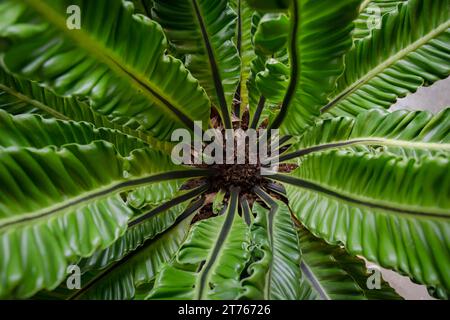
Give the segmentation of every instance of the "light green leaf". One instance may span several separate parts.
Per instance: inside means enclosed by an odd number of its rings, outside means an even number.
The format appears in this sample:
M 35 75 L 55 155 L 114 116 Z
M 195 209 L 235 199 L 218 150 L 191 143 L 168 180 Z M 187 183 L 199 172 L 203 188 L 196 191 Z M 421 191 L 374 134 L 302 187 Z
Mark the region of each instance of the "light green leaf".
M 337 89 L 329 103 L 321 109 L 322 113 L 328 112 L 332 115 L 355 115 L 368 109 L 375 108 L 389 108 L 397 99 L 417 90 L 421 86 L 427 86 L 450 75 L 450 67 L 448 63 L 450 59 L 450 0 L 425 1 L 421 0 L 410 0 L 401 6 L 399 11 L 383 16 L 381 29 L 374 29 L 370 37 L 357 42 L 355 46 L 346 56 L 346 70 L 339 80 Z
M 204 201 L 200 201 L 183 211 L 180 206 L 174 208 L 148 220 L 140 228 L 133 227 L 114 246 L 91 259 L 87 262 L 101 266 L 115 257 L 118 261 L 95 273 L 89 280 L 71 299 L 126 300 L 136 298 L 137 293 L 142 290 L 148 293 L 149 287 L 163 265 L 172 259 L 185 239 L 190 228 L 191 220 Z M 169 229 L 157 236 L 148 237 L 148 232 L 164 221 L 169 223 L 164 227 Z M 132 250 L 127 252 L 121 250 L 122 245 Z M 182 207 L 186 207 L 186 203 Z
M 351 33 L 353 28 L 352 22 L 357 17 L 360 0 L 345 0 L 341 1 L 327 0 L 320 1 L 310 0 L 293 0 L 290 9 L 290 29 L 288 37 L 288 47 L 291 72 L 289 85 L 279 113 L 271 124 L 269 128 L 280 128 L 283 134 L 297 135 L 313 122 L 315 117 L 319 115 L 321 107 L 328 103 L 328 98 L 335 90 L 335 82 L 344 70 L 344 56 L 352 45 Z
M 257 55 L 251 64 L 251 73 L 247 82 L 247 86 L 249 91 L 249 107 L 251 128 L 257 128 L 260 123 L 267 119 L 273 118 L 278 110 L 285 94 L 289 81 L 289 71 L 288 66 L 289 60 L 287 50 L 283 49 L 273 55 L 273 59 L 267 56 Z M 268 94 L 269 100 L 263 95 Z M 254 17 L 259 17 L 255 13 Z M 255 21 L 256 25 L 260 22 Z
M 250 8 L 245 0 L 234 0 L 230 2 L 237 14 L 236 46 L 238 50 L 241 60 L 241 75 L 239 85 L 237 91 L 236 98 L 239 99 L 238 106 L 239 104 L 239 113 L 235 113 L 238 115 L 245 110 L 249 102 L 247 83 L 250 76 L 251 68 L 251 64 L 255 56 L 253 45 L 253 36 L 252 32 L 254 11 Z
M 119 261 L 129 253 L 135 250 L 146 241 L 153 238 L 164 231 L 175 223 L 176 219 L 185 211 L 190 201 L 205 192 L 205 185 L 187 192 L 186 192 L 150 209 L 143 209 L 139 211 L 130 219 L 126 233 L 117 240 L 114 244 L 102 251 L 98 251 L 93 255 L 79 263 L 84 272 L 93 269 L 102 269 L 108 266 L 113 262 Z
M 163 267 L 156 279 L 154 287 L 147 298 L 152 299 L 235 299 L 239 294 L 241 290 L 239 281 L 241 273 L 246 263 L 247 255 L 246 247 L 248 240 L 248 229 L 243 220 L 238 215 L 238 190 L 232 190 L 229 206 L 226 213 L 216 217 L 201 221 L 195 224 L 177 255 L 174 263 Z
M 27 0 L 16 2 L 23 12 L 10 26 L 21 24 L 43 27 L 41 31 L 19 37 L 10 37 L 10 43 L 2 57 L 2 61 L 9 71 L 39 82 L 53 89 L 57 94 L 65 96 L 75 95 L 88 98 L 93 109 L 102 115 L 120 119 L 120 125 L 129 122 L 132 127 L 144 131 L 161 140 L 169 140 L 172 130 L 182 127 L 193 130 L 193 120 L 203 120 L 206 128 L 209 112 L 209 100 L 196 81 L 183 66 L 181 62 L 165 54 L 166 41 L 160 25 L 144 16 L 133 14 L 134 9 L 131 3 L 118 0 L 101 0 L 97 1 L 81 0 L 47 0 L 41 1 Z M 79 5 L 82 16 L 82 27 L 78 30 L 68 28 L 66 24 L 67 15 L 66 10 L 69 5 Z
M 257 128 L 262 121 L 268 118 L 270 109 L 266 105 L 266 100 L 261 94 L 259 90 L 256 85 L 256 80 L 257 74 L 265 69 L 265 63 L 268 58 L 258 56 L 251 62 L 251 71 L 250 76 L 247 82 L 247 86 L 249 94 L 249 119 L 251 128 Z
M 17 147 L 31 147 L 39 149 L 49 146 L 53 146 L 60 147 L 64 145 L 74 143 L 83 145 L 87 145 L 96 140 L 102 140 L 112 143 L 122 156 L 128 156 L 133 150 L 148 147 L 142 140 L 124 134 L 119 131 L 105 128 L 96 128 L 92 125 L 86 122 L 79 122 L 50 119 L 45 119 L 38 115 L 27 114 L 12 116 L 0 109 L 0 148 Z
M 253 210 L 256 214 L 256 218 L 251 228 L 252 239 L 249 248 L 251 251 L 251 263 L 248 268 L 249 277 L 242 279 L 242 284 L 244 291 L 241 298 L 245 299 L 292 300 L 296 300 L 300 299 L 301 289 L 299 280 L 300 276 L 300 251 L 297 237 L 289 209 L 285 204 L 280 201 L 271 199 L 269 195 L 259 189 L 257 192 L 264 200 L 269 207 L 270 205 L 270 210 L 266 209 L 257 203 L 254 204 Z
M 291 207 L 296 216 L 314 235 L 324 239 L 331 244 L 342 245 L 353 255 L 362 255 L 369 260 L 387 268 L 393 269 L 409 276 L 417 282 L 436 287 L 450 288 L 450 275 L 448 271 L 450 256 L 448 249 L 450 245 L 450 152 L 444 156 L 433 156 L 418 158 L 403 158 L 393 154 L 358 152 L 347 150 L 331 151 L 310 154 L 304 158 L 299 168 L 288 175 L 275 175 L 270 178 L 284 182 Z
M 225 209 L 226 204 L 224 201 L 225 196 L 226 194 L 225 190 L 219 190 L 215 196 L 213 201 L 212 208 L 213 213 L 217 214 L 217 215 L 221 213 L 223 209 Z
M 87 145 L 78 145 L 70 144 L 60 148 L 48 147 L 42 149 L 9 147 L 0 151 L 0 244 L 0 297 L 28 297 L 41 289 L 53 289 L 65 278 L 67 265 L 78 257 L 86 257 L 92 255 L 94 251 L 108 247 L 124 233 L 132 213 L 122 199 L 119 193 L 141 186 L 168 179 L 180 179 L 185 177 L 202 175 L 201 171 L 174 166 L 167 157 L 156 151 L 148 150 L 135 150 L 130 157 L 124 158 L 119 155 L 112 144 L 100 141 Z
M 84 121 L 91 123 L 99 128 L 103 127 L 121 131 L 121 132 L 135 137 L 144 141 L 151 146 L 166 153 L 170 153 L 173 147 L 172 143 L 158 140 L 146 133 L 138 129 L 135 124 L 131 123 L 126 119 L 103 116 L 91 109 L 86 101 L 81 101 L 75 97 L 60 97 L 50 90 L 40 86 L 36 83 L 28 80 L 20 79 L 9 74 L 0 67 L 0 108 L 13 115 L 28 114 L 38 114 L 46 118 L 54 118 L 64 120 Z
M 302 278 L 301 276 L 302 299 L 315 300 L 343 300 L 356 299 L 397 300 L 401 298 L 388 284 L 381 279 L 380 288 L 369 289 L 367 285 L 367 281 L 371 274 L 367 271 L 363 260 L 349 255 L 346 251 L 338 246 L 331 246 L 322 240 L 315 237 L 303 227 L 299 226 L 298 232 L 299 236 L 299 241 L 302 254 L 301 262 Z
M 384 15 L 389 14 L 394 14 L 398 12 L 398 8 L 402 5 L 407 3 L 410 0 L 365 0 L 361 5 L 359 15 L 355 21 L 355 29 L 353 33 L 353 38 L 356 42 L 365 38 L 370 37 L 372 30 L 381 28 L 381 20 Z
M 284 14 L 265 14 L 261 19 L 258 25 L 256 32 L 254 36 L 254 40 L 255 50 L 257 54 L 267 56 L 271 56 L 284 49 L 287 43 L 289 28 L 289 21 L 288 17 Z
M 231 106 L 240 78 L 240 60 L 238 51 L 233 42 L 235 31 L 236 14 L 225 0 L 154 0 L 153 18 L 162 25 L 169 39 L 175 47 L 178 54 L 186 54 L 186 66 L 200 82 L 221 114 L 224 123 L 227 128 L 231 128 L 231 120 L 230 116 Z
M 261 95 L 265 97 L 271 104 L 277 105 L 281 104 L 286 93 L 287 88 L 289 83 L 289 67 L 285 64 L 275 59 L 272 58 L 266 61 L 265 70 L 258 73 L 256 77 L 256 85 Z
M 293 144 L 291 148 L 292 152 L 280 157 L 280 161 L 285 161 L 310 154 L 314 152 L 320 152 L 332 149 L 352 147 L 356 150 L 374 152 L 390 153 L 402 156 L 419 158 L 425 156 L 448 155 L 450 151 L 450 109 L 446 109 L 436 115 L 423 111 L 396 111 L 391 113 L 383 110 L 373 110 L 360 114 L 356 118 L 338 117 L 321 121 L 306 130 L 304 134 L 297 138 L 297 143 Z

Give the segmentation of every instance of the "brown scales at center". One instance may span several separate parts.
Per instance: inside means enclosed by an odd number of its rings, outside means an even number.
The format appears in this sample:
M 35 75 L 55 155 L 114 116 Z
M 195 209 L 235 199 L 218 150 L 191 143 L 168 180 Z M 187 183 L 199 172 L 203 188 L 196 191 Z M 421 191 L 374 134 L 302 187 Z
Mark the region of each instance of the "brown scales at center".
M 245 164 L 238 164 L 237 154 L 238 148 L 235 140 L 233 164 L 219 164 L 207 165 L 203 164 L 195 166 L 202 168 L 208 168 L 213 170 L 215 173 L 206 179 L 209 184 L 209 190 L 206 196 L 206 201 L 204 206 L 196 216 L 193 222 L 206 219 L 216 215 L 213 211 L 211 203 L 216 195 L 220 190 L 224 190 L 226 194 L 223 201 L 227 202 L 229 198 L 228 192 L 232 186 L 240 188 L 240 197 L 245 197 L 251 207 L 254 201 L 257 201 L 257 197 L 253 190 L 255 186 L 265 188 L 270 182 L 261 175 L 261 163 L 257 157 L 256 165 L 249 160 L 249 144 L 247 139 L 245 146 Z M 248 111 L 243 114 L 242 121 L 233 123 L 235 129 L 240 128 L 243 130 L 248 130 Z M 224 129 L 221 124 L 219 114 L 213 114 L 211 121 L 212 127 L 220 129 L 224 134 Z M 279 167 L 281 172 L 289 172 L 295 169 L 295 165 L 286 164 Z M 203 178 L 196 180 L 191 180 L 189 184 L 191 188 L 205 181 Z M 223 159 L 226 159 L 225 144 L 223 147 L 224 152 Z
M 260 169 L 261 169 L 259 164 L 254 165 L 250 164 L 235 164 L 233 165 L 221 164 L 219 165 L 213 165 L 212 167 L 216 172 L 209 180 L 212 190 L 215 191 L 222 189 L 228 190 L 231 186 L 235 186 L 240 188 L 242 194 L 246 194 L 251 193 L 253 188 L 258 185 L 261 186 L 264 181 L 261 176 Z

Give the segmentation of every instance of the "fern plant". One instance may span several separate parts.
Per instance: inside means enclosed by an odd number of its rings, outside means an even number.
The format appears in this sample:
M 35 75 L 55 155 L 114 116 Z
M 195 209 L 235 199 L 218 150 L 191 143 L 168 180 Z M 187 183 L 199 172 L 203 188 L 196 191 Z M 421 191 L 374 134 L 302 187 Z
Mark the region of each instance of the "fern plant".
M 448 0 L 260 0 L 0 0 L 0 298 L 111 299 L 400 299 L 385 281 L 374 289 L 367 285 L 370 275 L 361 257 L 411 278 L 414 282 L 426 285 L 434 296 L 447 299 L 450 288 L 450 109 L 434 115 L 424 111 L 388 111 L 396 100 L 450 75 L 450 5 Z M 230 129 L 234 127 L 281 129 L 279 171 L 269 176 L 257 175 L 261 165 L 198 166 L 175 165 L 170 158 L 174 129 Z M 81 289 L 68 287 L 71 271 L 81 269 Z

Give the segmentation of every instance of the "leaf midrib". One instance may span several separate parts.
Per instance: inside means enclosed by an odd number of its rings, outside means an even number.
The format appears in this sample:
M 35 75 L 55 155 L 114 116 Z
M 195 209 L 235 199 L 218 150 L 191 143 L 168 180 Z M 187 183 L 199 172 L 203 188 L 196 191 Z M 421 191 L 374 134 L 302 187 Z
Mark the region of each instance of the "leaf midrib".
M 224 124 L 226 128 L 232 128 L 232 125 L 230 117 L 228 113 L 228 109 L 226 101 L 225 94 L 218 66 L 216 59 L 207 30 L 205 23 L 202 16 L 200 8 L 196 0 L 191 0 L 192 5 L 195 17 L 197 18 L 197 22 L 200 28 L 202 39 L 203 37 L 206 52 L 210 66 L 215 87 L 217 96 L 219 101 L 221 112 L 223 118 Z
M 166 211 L 172 208 L 177 205 L 178 205 L 198 196 L 203 193 L 208 189 L 209 185 L 206 183 L 196 188 L 181 194 L 162 204 L 153 209 L 148 212 L 138 216 L 132 220 L 128 224 L 128 228 L 134 227 L 162 212 Z
M 446 21 L 433 30 L 398 52 L 374 68 L 365 75 L 351 85 L 344 89 L 341 94 L 337 96 L 329 103 L 325 106 L 320 109 L 321 113 L 328 111 L 333 107 L 337 105 L 350 95 L 356 91 L 362 86 L 368 82 L 373 78 L 389 67 L 395 63 L 399 61 L 409 54 L 413 52 L 424 45 L 429 41 L 437 37 L 447 29 L 450 25 L 450 21 Z
M 162 112 L 171 116 L 174 120 L 179 121 L 189 128 L 194 128 L 193 120 L 188 117 L 179 109 L 161 92 L 149 81 L 133 68 L 131 68 L 127 65 L 123 66 L 114 56 L 109 49 L 99 45 L 82 29 L 78 30 L 71 30 L 67 33 L 67 28 L 64 21 L 53 8 L 44 3 L 44 1 L 31 1 L 27 0 L 27 3 L 43 16 L 45 16 L 51 23 L 64 32 L 66 36 L 71 38 L 84 50 L 89 52 L 111 68 L 115 73 L 124 78 L 128 79 L 144 93 L 150 98 L 158 100 L 157 106 L 161 109 L 162 104 L 171 112 L 167 113 L 163 108 Z
M 260 197 L 260 199 L 268 205 L 270 209 L 267 215 L 267 234 L 271 255 L 272 253 L 272 258 L 269 264 L 267 272 L 265 278 L 265 282 L 264 295 L 265 299 L 270 300 L 271 298 L 271 291 L 272 285 L 271 285 L 273 269 L 274 253 L 273 227 L 274 217 L 278 210 L 279 206 L 273 198 L 258 186 L 254 190 L 256 194 Z
M 109 265 L 101 272 L 78 291 L 73 295 L 67 298 L 67 300 L 76 300 L 96 285 L 100 281 L 104 278 L 108 276 L 113 272 L 127 263 L 131 261 L 137 257 L 142 253 L 146 251 L 146 249 L 158 240 L 172 232 L 183 223 L 185 223 L 188 218 L 193 217 L 195 212 L 203 205 L 203 199 L 201 199 L 184 210 L 171 226 L 170 226 L 165 230 L 151 239 L 147 239 L 136 249 L 130 252 L 123 257 L 118 261 L 114 262 Z M 187 234 L 187 231 L 186 233 L 183 238 L 185 238 Z
M 102 123 L 101 126 L 94 121 L 89 121 L 86 119 L 75 119 L 75 117 L 70 117 L 43 103 L 35 99 L 31 98 L 15 89 L 0 83 L 0 90 L 2 90 L 6 93 L 26 103 L 30 104 L 48 114 L 58 119 L 66 121 L 83 122 L 88 122 L 98 129 L 99 126 L 104 127 L 109 130 L 115 131 L 116 130 L 122 134 L 131 136 L 140 140 L 156 149 L 170 155 L 171 146 L 171 142 L 164 142 L 160 141 L 143 131 L 139 131 L 134 129 L 116 124 L 112 122 L 105 116 L 100 114 L 96 114 L 88 105 L 83 106 L 90 112 L 92 112 L 94 117 L 101 119 Z M 84 102 L 78 101 L 76 102 L 81 104 Z M 67 99 L 63 97 L 59 97 L 57 98 Z
M 311 153 L 324 151 L 325 150 L 334 149 L 343 147 L 363 145 L 379 145 L 403 148 L 428 150 L 437 151 L 450 151 L 450 144 L 446 143 L 424 142 L 391 139 L 372 137 L 360 137 L 362 138 L 357 138 L 345 140 L 339 140 L 328 143 L 319 144 L 295 151 L 280 157 L 280 162 L 290 160 L 298 157 L 305 156 Z
M 312 270 L 302 258 L 302 260 L 300 266 L 301 269 L 303 273 L 303 276 L 305 276 L 307 280 L 317 293 L 318 293 L 322 300 L 331 300 L 326 291 L 322 286 L 319 281 L 314 274 Z
M 32 105 L 39 109 L 40 109 L 56 118 L 64 120 L 71 120 L 71 119 L 50 107 L 46 105 L 19 92 L 1 83 L 0 84 L 0 90 L 2 90 L 10 95 L 14 96 L 16 98 Z
M 119 193 L 141 186 L 164 180 L 169 180 L 183 178 L 198 177 L 203 176 L 206 174 L 205 170 L 177 170 L 179 171 L 174 171 L 156 174 L 138 178 L 116 182 L 107 186 L 102 187 L 97 190 L 82 194 L 72 198 L 70 200 L 61 202 L 49 208 L 45 208 L 39 211 L 22 214 L 19 217 L 15 216 L 3 220 L 0 224 L 0 230 L 11 226 L 48 217 L 49 215 L 60 214 L 72 208 L 76 208 L 80 206 L 84 203 L 104 198 L 113 193 Z
M 197 299 L 204 299 L 207 281 L 211 273 L 211 268 L 215 265 L 217 257 L 220 251 L 224 245 L 227 238 L 231 230 L 235 215 L 236 215 L 237 203 L 237 195 L 232 192 L 230 203 L 227 214 L 225 218 L 224 222 L 215 242 L 213 249 L 209 255 L 208 254 L 207 263 L 203 267 L 199 276 L 198 281 L 198 290 L 196 294 Z
M 274 200 L 270 208 L 268 216 L 268 230 L 267 230 L 272 257 L 266 277 L 266 283 L 265 298 L 269 300 L 271 299 L 272 279 L 273 270 L 274 256 L 274 246 L 273 227 L 274 217 L 279 207 Z
M 292 6 L 290 10 L 291 14 L 291 24 L 289 48 L 290 66 L 291 71 L 289 84 L 278 114 L 270 125 L 268 129 L 277 129 L 283 122 L 296 92 L 298 85 L 301 81 L 301 73 L 299 69 L 302 60 L 301 51 L 298 47 L 299 35 L 301 33 L 300 28 L 301 13 L 300 12 L 300 5 L 296 0 L 292 2 Z
M 379 199 L 367 198 L 361 195 L 349 194 L 340 190 L 335 190 L 332 188 L 303 179 L 282 174 L 275 174 L 268 177 L 271 179 L 286 183 L 296 187 L 301 188 L 318 193 L 324 194 L 328 197 L 332 197 L 341 201 L 347 202 L 352 204 L 376 209 L 421 217 L 428 217 L 442 219 L 450 219 L 450 213 L 444 209 L 440 210 L 439 208 L 426 208 L 427 211 L 421 210 L 423 208 L 417 207 L 407 206 L 403 204 L 393 203 L 387 202 Z

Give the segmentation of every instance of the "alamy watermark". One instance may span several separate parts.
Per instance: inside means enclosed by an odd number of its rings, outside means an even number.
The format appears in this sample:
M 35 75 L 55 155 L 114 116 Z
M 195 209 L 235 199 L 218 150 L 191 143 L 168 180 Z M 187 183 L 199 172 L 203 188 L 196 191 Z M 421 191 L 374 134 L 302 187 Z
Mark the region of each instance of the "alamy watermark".
M 366 22 L 367 23 L 367 27 L 369 30 L 376 29 L 381 29 L 382 19 L 382 11 L 380 7 L 376 5 L 371 4 L 366 10 L 366 11 L 369 16 Z
M 380 290 L 381 288 L 381 283 L 382 279 L 381 272 L 379 268 L 375 266 L 372 266 L 368 268 L 368 271 L 370 274 L 366 281 L 366 285 L 369 290 L 375 290 L 373 289 Z
M 69 30 L 77 30 L 81 29 L 81 10 L 79 6 L 77 5 L 71 5 L 67 7 L 66 12 L 69 15 L 66 20 L 66 25 Z
M 67 278 L 66 283 L 66 287 L 71 290 L 77 290 L 81 289 L 81 270 L 79 266 L 75 265 L 69 265 L 67 268 L 66 272 L 69 276 Z

